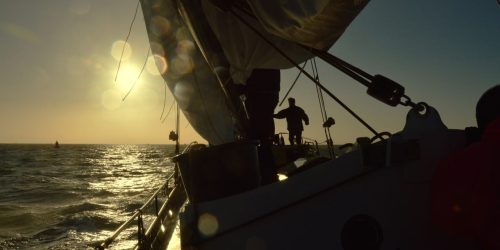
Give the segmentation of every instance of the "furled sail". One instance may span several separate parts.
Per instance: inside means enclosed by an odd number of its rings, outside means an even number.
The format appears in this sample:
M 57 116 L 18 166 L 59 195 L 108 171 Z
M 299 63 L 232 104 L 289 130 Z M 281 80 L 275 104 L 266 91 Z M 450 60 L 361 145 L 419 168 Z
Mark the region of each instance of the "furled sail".
M 233 83 L 244 84 L 254 69 L 260 68 L 283 69 L 295 66 L 282 56 L 260 36 L 264 37 L 298 63 L 313 57 L 302 46 L 323 50 L 328 50 L 342 34 L 351 22 L 368 2 L 368 0 L 192 0 L 140 0 L 153 53 L 161 58 L 165 58 L 169 66 L 162 74 L 186 117 L 199 134 L 213 144 L 219 144 L 235 140 L 235 135 L 242 133 L 241 115 L 238 110 L 239 100 L 236 93 L 232 93 L 230 87 Z M 250 29 L 241 19 L 250 24 Z M 161 62 L 157 65 L 162 68 Z

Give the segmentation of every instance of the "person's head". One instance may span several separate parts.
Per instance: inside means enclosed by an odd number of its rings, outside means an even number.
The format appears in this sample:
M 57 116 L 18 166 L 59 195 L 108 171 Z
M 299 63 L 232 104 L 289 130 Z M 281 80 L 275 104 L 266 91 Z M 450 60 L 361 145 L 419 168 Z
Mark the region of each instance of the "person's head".
M 485 92 L 480 98 L 476 106 L 476 120 L 481 133 L 488 124 L 496 119 L 500 117 L 500 85 L 496 85 Z
M 295 99 L 290 97 L 289 99 L 288 97 L 289 106 L 295 106 Z

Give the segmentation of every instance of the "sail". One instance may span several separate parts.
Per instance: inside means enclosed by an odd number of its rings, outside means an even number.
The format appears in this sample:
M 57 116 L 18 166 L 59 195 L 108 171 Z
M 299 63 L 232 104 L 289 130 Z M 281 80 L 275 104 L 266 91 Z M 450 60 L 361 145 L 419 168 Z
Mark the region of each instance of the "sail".
M 273 69 L 284 69 L 296 66 L 265 41 L 270 42 L 295 62 L 299 63 L 313 57 L 303 46 L 327 51 L 342 34 L 351 22 L 368 2 L 368 0 L 252 0 L 245 1 L 231 0 L 140 0 L 153 53 L 166 60 L 169 66 L 162 74 L 184 114 L 197 132 L 213 145 L 234 141 L 239 135 L 244 134 L 238 93 L 233 93 L 230 86 L 234 84 L 244 84 L 254 69 L 262 68 Z
M 286 69 L 295 66 L 274 49 L 255 32 L 239 19 L 244 19 L 254 29 L 286 54 L 297 63 L 299 63 L 314 56 L 305 51 L 299 44 L 321 50 L 328 50 L 342 34 L 351 22 L 368 2 L 367 0 L 249 0 L 245 1 L 251 9 L 245 12 L 245 8 L 234 8 L 233 12 L 223 11 L 210 1 L 201 1 L 204 12 L 211 27 L 218 39 L 230 64 L 231 76 L 235 82 L 244 84 L 254 68 Z
M 234 141 L 235 127 L 232 113 L 228 107 L 223 89 L 219 85 L 219 81 L 196 46 L 193 38 L 179 14 L 175 0 L 140 0 L 152 52 L 155 58 L 156 63 L 166 83 L 183 113 L 193 128 L 207 141 L 215 145 Z

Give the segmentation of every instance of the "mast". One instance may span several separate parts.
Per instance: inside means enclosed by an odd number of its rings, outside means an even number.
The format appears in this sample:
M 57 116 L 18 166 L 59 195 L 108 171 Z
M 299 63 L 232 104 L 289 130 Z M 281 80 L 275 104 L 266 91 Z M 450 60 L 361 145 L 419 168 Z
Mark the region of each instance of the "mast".
M 180 120 L 180 113 L 179 106 L 177 103 L 176 108 L 176 132 L 177 136 L 176 140 L 175 153 L 177 156 L 180 152 L 179 144 L 180 134 L 179 122 Z

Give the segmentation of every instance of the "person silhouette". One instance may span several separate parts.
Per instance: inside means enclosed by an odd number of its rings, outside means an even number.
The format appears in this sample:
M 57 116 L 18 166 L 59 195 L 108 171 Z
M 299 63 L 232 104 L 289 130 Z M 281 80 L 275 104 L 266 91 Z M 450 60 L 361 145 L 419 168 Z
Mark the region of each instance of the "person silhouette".
M 476 118 L 480 134 L 480 140 L 452 154 L 438 165 L 432 179 L 431 192 L 432 223 L 442 232 L 473 242 L 479 242 L 481 249 L 500 249 L 500 121 L 500 85 L 496 85 L 483 94 L 476 105 Z
M 254 69 L 247 81 L 243 91 L 246 97 L 245 103 L 249 119 L 249 138 L 254 139 L 259 141 L 258 151 L 259 163 L 262 180 L 262 184 L 268 184 L 278 181 L 276 167 L 274 163 L 274 157 L 272 151 L 273 138 L 275 131 L 273 116 L 275 108 L 279 101 L 280 79 L 280 71 L 276 69 Z
M 274 118 L 281 119 L 286 118 L 287 124 L 287 129 L 289 132 L 289 140 L 291 145 L 294 145 L 295 142 L 299 146 L 302 142 L 302 136 L 303 126 L 302 121 L 304 121 L 305 125 L 309 125 L 309 119 L 304 110 L 301 108 L 295 105 L 295 98 L 288 98 L 289 107 L 280 111 L 274 115 Z

